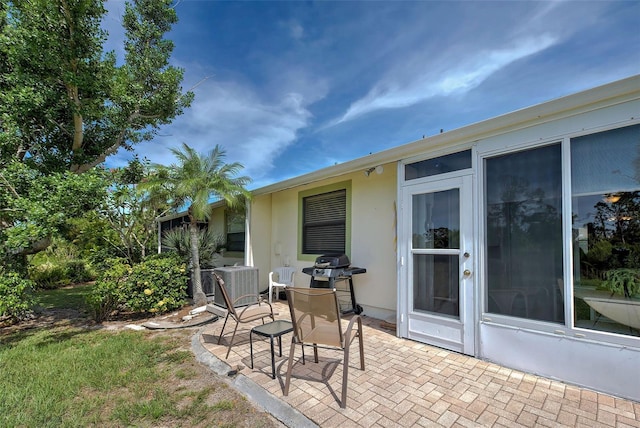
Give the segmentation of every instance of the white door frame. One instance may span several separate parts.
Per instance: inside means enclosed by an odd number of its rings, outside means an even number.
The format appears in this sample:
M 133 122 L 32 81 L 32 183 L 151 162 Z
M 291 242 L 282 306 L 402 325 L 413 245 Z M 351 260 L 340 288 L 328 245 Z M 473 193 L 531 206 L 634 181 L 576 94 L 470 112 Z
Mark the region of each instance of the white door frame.
M 400 202 L 398 251 L 399 257 L 398 308 L 398 334 L 403 337 L 474 356 L 476 351 L 475 336 L 476 327 L 475 302 L 478 296 L 474 296 L 475 284 L 474 260 L 476 259 L 473 231 L 474 219 L 473 174 L 468 172 L 449 174 L 404 183 L 400 186 L 399 197 Z M 458 254 L 460 279 L 459 300 L 460 319 L 413 310 L 413 255 L 422 252 L 412 249 L 412 195 L 448 190 L 458 188 L 460 192 L 460 248 L 451 250 L 434 250 L 429 252 L 453 255 Z

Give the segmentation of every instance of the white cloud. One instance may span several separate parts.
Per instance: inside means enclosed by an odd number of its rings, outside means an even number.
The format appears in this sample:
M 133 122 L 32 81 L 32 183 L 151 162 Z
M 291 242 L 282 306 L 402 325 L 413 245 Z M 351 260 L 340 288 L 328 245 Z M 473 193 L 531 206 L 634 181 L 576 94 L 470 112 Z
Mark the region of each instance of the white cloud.
M 295 20 L 291 20 L 288 24 L 289 31 L 290 35 L 293 39 L 298 40 L 302 39 L 304 36 L 304 29 L 302 25 L 297 21 Z
M 413 61 L 412 69 L 401 72 L 394 70 L 373 87 L 367 95 L 351 104 L 346 113 L 332 124 L 345 122 L 379 109 L 400 108 L 410 106 L 436 96 L 443 96 L 462 93 L 472 90 L 494 73 L 518 60 L 541 51 L 553 45 L 558 40 L 550 35 L 543 34 L 539 36 L 520 39 L 508 46 L 487 51 L 481 51 L 469 56 L 469 59 L 460 61 L 459 58 L 441 58 L 443 63 L 450 62 L 451 67 L 440 66 L 439 70 L 429 71 L 428 63 L 433 63 L 433 58 L 425 58 L 423 63 Z
M 175 161 L 169 148 L 177 147 L 184 142 L 201 153 L 207 153 L 218 143 L 226 152 L 225 162 L 241 162 L 245 167 L 240 174 L 250 176 L 256 181 L 272 171 L 275 158 L 295 141 L 298 130 L 307 126 L 311 116 L 306 107 L 307 102 L 303 96 L 297 93 L 287 93 L 274 102 L 263 102 L 254 92 L 231 82 L 216 82 L 211 79 L 196 88 L 196 98 L 192 106 L 159 136 L 155 138 L 153 142 L 141 144 L 137 151 L 145 153 L 152 162 L 168 165 Z

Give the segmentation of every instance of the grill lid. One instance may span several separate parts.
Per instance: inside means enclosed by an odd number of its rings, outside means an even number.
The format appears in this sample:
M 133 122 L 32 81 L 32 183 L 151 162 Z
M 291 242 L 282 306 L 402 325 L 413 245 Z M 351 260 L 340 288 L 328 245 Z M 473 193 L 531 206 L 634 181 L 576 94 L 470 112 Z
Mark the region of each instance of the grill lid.
M 349 267 L 350 263 L 348 256 L 344 254 L 326 254 L 316 258 L 315 267 L 320 268 L 338 268 Z

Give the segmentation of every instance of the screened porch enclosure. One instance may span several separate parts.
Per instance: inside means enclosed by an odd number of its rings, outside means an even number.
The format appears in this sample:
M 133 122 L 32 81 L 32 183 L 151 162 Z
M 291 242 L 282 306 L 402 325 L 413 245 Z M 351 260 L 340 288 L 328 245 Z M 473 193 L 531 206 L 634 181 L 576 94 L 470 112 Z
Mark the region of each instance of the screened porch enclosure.
M 590 330 L 603 331 L 631 336 L 640 336 L 640 124 L 571 139 L 573 269 L 574 323 L 576 327 Z
M 558 285 L 563 277 L 562 202 L 562 164 L 560 143 L 547 146 L 490 158 L 485 161 L 487 202 L 486 207 L 487 299 L 487 312 L 549 322 L 564 323 L 564 305 L 561 291 Z

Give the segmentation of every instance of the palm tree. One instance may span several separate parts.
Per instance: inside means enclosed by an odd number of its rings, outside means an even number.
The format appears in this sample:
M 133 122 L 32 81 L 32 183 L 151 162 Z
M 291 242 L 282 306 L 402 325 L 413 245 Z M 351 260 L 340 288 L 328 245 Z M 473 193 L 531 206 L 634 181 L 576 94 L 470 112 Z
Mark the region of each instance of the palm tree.
M 163 191 L 168 191 L 172 198 L 170 204 L 177 210 L 186 207 L 189 221 L 191 256 L 194 278 L 193 282 L 194 302 L 197 306 L 205 305 L 207 301 L 202 286 L 200 268 L 200 256 L 198 246 L 198 222 L 210 218 L 212 211 L 210 203 L 211 199 L 224 200 L 229 208 L 236 208 L 242 206 L 245 200 L 250 198 L 250 192 L 244 187 L 252 180 L 247 176 L 235 177 L 244 166 L 237 162 L 228 164 L 224 163 L 225 152 L 218 144 L 206 156 L 202 156 L 192 148 L 183 143 L 181 149 L 171 149 L 178 162 L 169 166 L 156 165 L 156 174 L 149 178 L 142 186 L 150 197 Z

